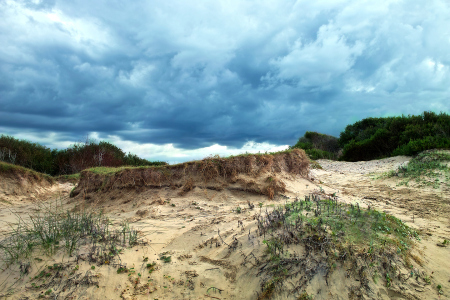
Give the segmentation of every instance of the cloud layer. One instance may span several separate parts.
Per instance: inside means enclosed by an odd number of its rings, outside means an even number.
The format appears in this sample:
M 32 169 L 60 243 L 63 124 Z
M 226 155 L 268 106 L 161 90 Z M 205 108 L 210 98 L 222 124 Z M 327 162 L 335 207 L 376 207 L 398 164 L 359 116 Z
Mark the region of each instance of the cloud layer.
M 348 124 L 365 117 L 407 114 L 418 114 L 425 110 L 450 112 L 450 5 L 448 1 L 385 1 L 371 2 L 351 0 L 333 1 L 111 1 L 5 0 L 0 2 L 0 125 L 4 133 L 38 137 L 43 136 L 49 146 L 78 140 L 87 134 L 95 132 L 98 137 L 121 141 L 132 149 L 144 145 L 160 149 L 173 147 L 184 153 L 203 153 L 201 149 L 243 149 L 249 145 L 273 148 L 279 145 L 291 144 L 308 129 L 336 135 Z M 156 157 L 151 153 L 144 153 L 143 157 Z

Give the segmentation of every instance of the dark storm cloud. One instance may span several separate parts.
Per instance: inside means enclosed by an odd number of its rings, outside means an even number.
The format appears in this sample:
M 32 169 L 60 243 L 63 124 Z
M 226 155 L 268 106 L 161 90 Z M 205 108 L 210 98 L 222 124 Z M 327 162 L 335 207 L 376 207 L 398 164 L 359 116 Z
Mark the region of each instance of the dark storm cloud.
M 0 88 L 0 127 L 9 132 L 25 131 L 58 132 L 61 139 L 78 139 L 90 132 L 96 132 L 101 136 L 111 135 L 138 143 L 173 144 L 185 149 L 194 149 L 215 144 L 238 147 L 249 141 L 282 145 L 292 143 L 308 129 L 336 135 L 349 123 L 365 117 L 417 113 L 428 110 L 449 112 L 450 78 L 450 8 L 447 1 L 430 1 L 425 5 L 420 1 L 384 1 L 371 4 L 359 1 L 216 1 L 212 2 L 182 1 L 37 1 L 4 1 L 0 3 Z

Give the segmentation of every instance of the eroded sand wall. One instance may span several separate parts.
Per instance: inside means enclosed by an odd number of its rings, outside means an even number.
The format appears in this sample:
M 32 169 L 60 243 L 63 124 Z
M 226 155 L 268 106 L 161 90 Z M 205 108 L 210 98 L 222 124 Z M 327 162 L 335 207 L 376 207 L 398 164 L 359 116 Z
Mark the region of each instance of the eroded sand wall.
M 133 189 L 166 187 L 179 188 L 181 193 L 186 193 L 197 185 L 205 188 L 221 190 L 225 188 L 241 190 L 267 195 L 270 199 L 278 192 L 283 192 L 285 188 L 284 183 L 277 179 L 277 173 L 289 173 L 307 176 L 309 168 L 309 160 L 303 150 L 295 149 L 288 152 L 275 154 L 251 155 L 238 156 L 229 158 L 212 157 L 197 161 L 170 166 L 125 169 L 113 174 L 97 174 L 88 170 L 82 172 L 77 187 L 72 193 L 72 197 L 92 193 L 105 192 L 117 189 Z

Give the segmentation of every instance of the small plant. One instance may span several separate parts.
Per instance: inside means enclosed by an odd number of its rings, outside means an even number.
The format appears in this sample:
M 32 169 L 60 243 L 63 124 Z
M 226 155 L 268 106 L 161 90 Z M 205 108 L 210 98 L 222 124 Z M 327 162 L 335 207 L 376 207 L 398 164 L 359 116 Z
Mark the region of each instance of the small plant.
M 77 264 L 74 268 L 74 270 L 73 268 L 69 274 L 70 275 L 76 274 L 75 273 L 79 268 L 79 267 Z
M 173 207 L 177 206 L 173 203 L 170 205 Z
M 148 263 L 146 266 L 146 267 L 149 271 L 149 275 L 150 274 L 154 271 L 155 271 L 156 262 L 155 264 L 155 262 L 151 262 L 153 263 Z
M 241 213 L 241 209 L 239 205 L 237 208 L 236 206 L 236 213 L 240 214 Z
M 443 295 L 442 287 L 443 286 L 439 284 L 438 286 L 437 284 L 437 289 L 439 294 L 442 295 Z
M 50 295 L 52 293 L 52 289 L 48 289 L 45 293 L 45 295 Z
M 117 270 L 117 274 L 126 273 L 128 273 L 129 270 L 125 267 L 119 267 Z
M 162 259 L 164 263 L 170 263 L 171 261 L 171 256 L 166 256 L 164 255 L 160 257 L 161 261 Z
M 386 273 L 386 286 L 388 287 L 392 286 L 391 285 L 392 278 L 391 280 L 389 273 Z
M 95 270 L 95 266 L 91 266 L 91 269 L 94 270 Z

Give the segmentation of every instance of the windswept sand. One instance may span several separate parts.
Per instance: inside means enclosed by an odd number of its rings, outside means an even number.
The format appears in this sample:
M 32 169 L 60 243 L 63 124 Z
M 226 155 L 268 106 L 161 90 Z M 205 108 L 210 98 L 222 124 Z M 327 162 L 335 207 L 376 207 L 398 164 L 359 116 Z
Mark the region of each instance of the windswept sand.
M 277 196 L 274 200 L 269 200 L 267 196 L 226 189 L 220 191 L 196 187 L 183 196 L 179 196 L 179 189 L 164 188 L 112 190 L 85 200 L 81 197 L 69 198 L 68 194 L 73 187 L 70 183 L 44 187 L 48 195 L 54 195 L 41 203 L 51 204 L 57 197 L 67 209 L 103 210 L 116 226 L 125 220 L 140 231 L 140 238 L 147 243 L 125 250 L 120 256 L 120 263 L 136 270 L 135 275 L 117 274 L 117 266 L 103 265 L 91 269 L 92 263 L 60 254 L 53 257 L 39 256 L 43 262 L 33 261 L 30 275 L 20 278 L 17 267 L 5 268 L 0 275 L 0 298 L 9 299 L 35 299 L 40 295 L 45 298 L 44 291 L 31 288 L 32 278 L 47 266 L 61 262 L 71 263 L 71 268 L 79 264 L 79 273 L 84 275 L 88 272 L 95 277 L 97 286 L 74 286 L 74 293 L 57 299 L 256 299 L 261 289 L 256 260 L 264 255 L 263 237 L 257 236 L 255 216 L 273 207 L 323 189 L 327 195 L 335 193 L 340 201 L 368 206 L 392 214 L 421 232 L 421 240 L 417 244 L 414 251 L 424 261 L 422 266 L 415 264 L 414 268 L 431 275 L 431 285 L 413 279 L 387 288 L 382 279 L 364 299 L 450 299 L 450 247 L 440 247 L 436 245 L 445 239 L 450 240 L 450 198 L 447 186 L 439 189 L 397 186 L 399 178 L 377 179 L 381 174 L 408 162 L 409 157 L 395 157 L 376 161 L 351 163 L 318 160 L 324 170 L 312 169 L 307 178 L 286 173 L 275 175 L 286 184 L 286 197 Z M 0 192 L 0 202 L 1 234 L 11 231 L 4 221 L 15 222 L 16 215 L 25 218 L 36 209 L 37 197 L 13 195 L 4 180 Z M 328 280 L 328 287 L 319 273 L 310 283 L 306 291 L 316 299 L 348 299 L 353 285 L 359 285 L 354 279 L 345 277 L 346 271 L 337 269 Z M 297 299 L 292 295 L 280 292 L 272 299 Z M 148 262 L 156 262 L 155 271 L 149 274 L 145 267 Z M 171 257 L 171 262 L 165 263 L 159 259 L 162 253 Z M 437 295 L 437 284 L 442 284 L 444 295 Z M 55 292 L 64 287 L 63 282 L 51 287 Z M 236 241 L 236 250 L 226 247 Z M 250 209 L 247 203 L 254 204 L 254 208 Z M 241 213 L 235 211 L 239 205 Z M 261 210 L 258 203 L 264 203 Z

